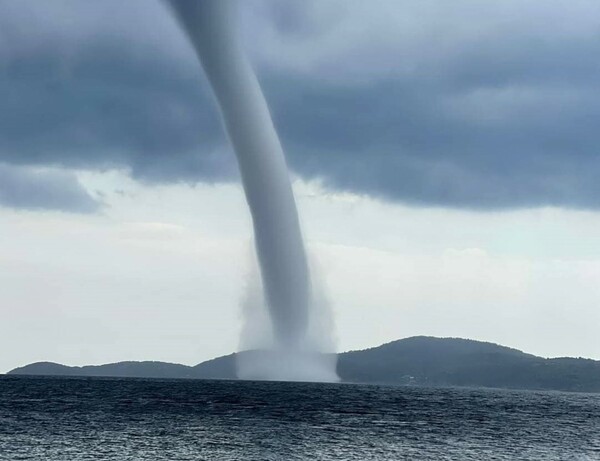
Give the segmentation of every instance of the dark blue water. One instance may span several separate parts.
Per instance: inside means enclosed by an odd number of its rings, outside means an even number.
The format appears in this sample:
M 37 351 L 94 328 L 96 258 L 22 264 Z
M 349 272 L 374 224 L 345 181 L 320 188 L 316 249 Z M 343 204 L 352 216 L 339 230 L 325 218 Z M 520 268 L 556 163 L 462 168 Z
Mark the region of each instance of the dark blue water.
M 46 461 L 111 460 L 434 460 L 600 460 L 600 395 L 509 391 L 289 383 L 107 379 L 23 378 L 0 377 L 0 460 L 42 460 Z

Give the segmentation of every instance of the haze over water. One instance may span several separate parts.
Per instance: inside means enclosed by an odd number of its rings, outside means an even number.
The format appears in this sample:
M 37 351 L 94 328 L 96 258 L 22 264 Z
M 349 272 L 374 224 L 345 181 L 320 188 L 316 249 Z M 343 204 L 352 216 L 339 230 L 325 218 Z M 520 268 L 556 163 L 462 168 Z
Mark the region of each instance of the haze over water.
M 600 460 L 600 395 L 572 393 L 373 386 L 355 385 L 236 381 L 99 379 L 0 377 L 0 460 L 26 459 L 43 461 L 126 460 L 372 460 Z

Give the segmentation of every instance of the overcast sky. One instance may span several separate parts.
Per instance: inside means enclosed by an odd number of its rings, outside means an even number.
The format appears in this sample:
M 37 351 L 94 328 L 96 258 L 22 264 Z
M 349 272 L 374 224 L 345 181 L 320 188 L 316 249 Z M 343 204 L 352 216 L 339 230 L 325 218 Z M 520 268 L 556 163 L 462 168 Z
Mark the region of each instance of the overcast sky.
M 497 342 L 544 356 L 582 356 L 600 359 L 600 153 L 600 3 L 596 0 L 413 0 L 288 0 L 246 0 L 240 3 L 240 24 L 249 55 L 261 81 L 292 170 L 304 232 L 335 313 L 338 350 L 362 348 L 413 335 L 458 336 Z M 211 94 L 190 46 L 163 4 L 153 0 L 51 0 L 0 0 L 0 349 L 0 373 L 32 361 L 47 360 L 74 365 L 125 360 L 163 360 L 191 364 L 237 350 L 241 325 L 240 302 L 252 263 L 251 226 L 234 158 L 223 133 Z

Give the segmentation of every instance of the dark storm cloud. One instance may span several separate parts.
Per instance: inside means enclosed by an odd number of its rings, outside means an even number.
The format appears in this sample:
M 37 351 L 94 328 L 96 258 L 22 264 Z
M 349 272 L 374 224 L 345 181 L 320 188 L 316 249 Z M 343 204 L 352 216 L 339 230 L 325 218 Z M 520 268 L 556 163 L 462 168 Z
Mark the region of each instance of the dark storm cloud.
M 0 80 L 0 98 L 4 103 L 0 113 L 0 149 L 3 160 L 13 163 L 56 164 L 67 166 L 103 168 L 128 167 L 135 176 L 159 180 L 219 178 L 224 172 L 221 159 L 211 153 L 219 149 L 222 142 L 219 123 L 214 114 L 209 99 L 196 80 L 188 81 L 171 77 L 160 65 L 152 62 L 133 63 L 111 55 L 113 50 L 95 49 L 92 59 L 80 59 L 69 72 L 69 76 L 59 76 L 51 64 L 31 63 L 32 69 L 20 64 L 9 66 L 5 78 Z
M 231 177 L 234 167 L 224 146 L 219 121 L 204 83 L 197 78 L 200 71 L 192 52 L 186 62 L 186 42 L 178 30 L 165 19 L 169 19 L 159 3 L 133 1 L 124 6 L 109 2 L 101 6 L 94 2 L 58 1 L 51 4 L 0 2 L 0 67 L 0 160 L 10 163 L 105 169 L 126 168 L 134 177 L 152 181 L 212 181 Z M 161 20 L 173 29 L 175 42 L 154 37 L 151 33 L 164 34 Z M 180 49 L 184 50 L 182 60 L 177 54 Z
M 79 183 L 74 175 L 70 173 L 45 169 L 35 169 L 0 165 L 0 206 L 22 209 L 48 209 L 80 213 L 91 213 L 97 211 L 101 208 L 101 204 L 87 193 Z
M 292 168 L 306 178 L 319 178 L 327 186 L 415 204 L 490 209 L 551 205 L 599 208 L 600 140 L 600 63 L 600 7 L 595 2 L 577 1 L 568 3 L 525 0 L 518 2 L 396 2 L 331 2 L 267 2 L 245 3 L 247 45 L 257 68 Z M 114 18 L 115 3 L 60 1 L 49 3 L 0 1 L 0 162 L 25 165 L 54 165 L 97 169 L 126 168 L 137 178 L 148 181 L 221 181 L 235 177 L 235 165 L 227 146 L 206 83 L 195 77 L 199 71 L 191 50 L 160 3 L 132 1 Z
M 595 153 L 600 137 L 595 127 L 600 120 L 600 100 L 593 95 L 538 89 L 529 94 L 515 90 L 516 95 L 490 94 L 457 96 L 448 102 L 444 93 L 423 90 L 419 82 L 404 85 L 379 83 L 366 91 L 322 86 L 307 88 L 298 83 L 294 88 L 277 91 L 275 109 L 280 130 L 295 170 L 308 177 L 320 177 L 329 187 L 363 192 L 393 200 L 398 199 L 416 204 L 481 208 L 498 208 L 547 205 L 564 205 L 578 207 L 597 207 L 600 203 L 600 188 L 596 179 L 600 169 L 600 157 Z M 535 100 L 516 108 L 504 108 L 504 100 L 514 98 Z M 484 113 L 483 104 L 501 106 L 490 108 L 500 114 Z

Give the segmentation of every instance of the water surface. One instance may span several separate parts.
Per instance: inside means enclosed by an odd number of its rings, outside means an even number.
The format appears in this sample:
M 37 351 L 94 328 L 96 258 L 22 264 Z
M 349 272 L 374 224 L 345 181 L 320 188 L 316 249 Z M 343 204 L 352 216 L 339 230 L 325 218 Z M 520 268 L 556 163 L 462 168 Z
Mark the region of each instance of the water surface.
M 0 460 L 78 461 L 83 460 L 373 460 L 515 460 L 600 460 L 600 395 L 494 390 L 451 389 L 358 385 L 181 380 L 108 379 L 97 378 L 37 378 L 0 376 Z

